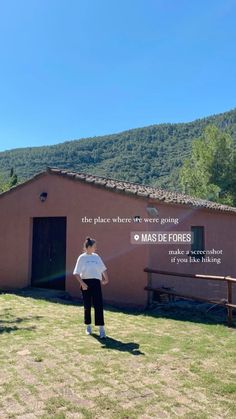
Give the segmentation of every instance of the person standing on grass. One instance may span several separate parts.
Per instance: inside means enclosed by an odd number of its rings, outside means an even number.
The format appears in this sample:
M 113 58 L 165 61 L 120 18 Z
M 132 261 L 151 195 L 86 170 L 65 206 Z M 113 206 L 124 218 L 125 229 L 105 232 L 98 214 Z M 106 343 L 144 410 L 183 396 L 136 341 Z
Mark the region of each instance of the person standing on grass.
M 78 258 L 73 272 L 80 284 L 80 289 L 82 293 L 84 306 L 84 322 L 87 326 L 86 331 L 87 336 L 92 333 L 91 318 L 91 308 L 93 303 L 95 314 L 95 326 L 99 326 L 100 338 L 105 338 L 106 336 L 104 325 L 103 300 L 101 284 L 106 285 L 109 281 L 107 271 L 107 269 L 100 256 L 96 252 L 96 240 L 89 237 L 86 237 L 84 244 L 84 253 L 80 254 Z

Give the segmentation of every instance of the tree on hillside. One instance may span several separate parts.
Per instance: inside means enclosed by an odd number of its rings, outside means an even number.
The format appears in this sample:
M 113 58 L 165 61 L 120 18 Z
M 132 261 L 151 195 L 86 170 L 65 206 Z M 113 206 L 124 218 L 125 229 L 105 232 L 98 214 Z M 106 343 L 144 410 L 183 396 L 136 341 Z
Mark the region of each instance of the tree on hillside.
M 0 193 L 4 192 L 9 189 L 8 186 L 8 185 L 2 174 L 0 174 Z
M 14 173 L 14 168 L 12 167 L 10 171 L 10 178 L 9 185 L 10 189 L 11 187 L 16 185 L 18 183 L 18 179 L 17 174 Z
M 190 158 L 185 160 L 180 170 L 180 184 L 184 193 L 197 197 L 210 200 L 229 205 L 236 205 L 236 150 L 231 136 L 225 132 L 223 132 L 215 126 L 211 125 L 206 127 L 201 137 L 192 141 L 192 150 Z
M 12 187 L 18 184 L 18 179 L 17 174 L 14 173 L 14 168 L 11 168 L 10 173 L 9 179 L 7 179 L 2 175 L 0 173 L 0 193 L 4 192 L 8 190 Z

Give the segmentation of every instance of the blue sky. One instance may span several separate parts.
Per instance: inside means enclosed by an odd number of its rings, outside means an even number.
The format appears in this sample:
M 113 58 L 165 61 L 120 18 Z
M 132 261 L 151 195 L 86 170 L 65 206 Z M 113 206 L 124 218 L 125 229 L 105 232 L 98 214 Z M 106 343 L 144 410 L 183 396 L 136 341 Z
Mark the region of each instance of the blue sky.
M 31 146 L 48 145 L 84 137 L 113 133 L 132 128 L 165 122 L 183 122 L 236 108 L 236 0 L 82 0 L 10 0 L 0 2 L 0 150 Z

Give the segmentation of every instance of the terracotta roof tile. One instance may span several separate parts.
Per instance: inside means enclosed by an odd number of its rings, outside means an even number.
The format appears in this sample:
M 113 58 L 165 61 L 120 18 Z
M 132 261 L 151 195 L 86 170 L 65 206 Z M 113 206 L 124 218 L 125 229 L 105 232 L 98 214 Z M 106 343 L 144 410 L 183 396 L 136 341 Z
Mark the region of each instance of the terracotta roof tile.
M 105 188 L 123 193 L 135 195 L 146 198 L 151 198 L 158 201 L 163 201 L 169 203 L 183 204 L 189 206 L 204 208 L 226 212 L 236 213 L 236 207 L 232 207 L 203 199 L 197 198 L 177 192 L 174 192 L 155 187 L 147 186 L 131 182 L 123 181 L 85 173 L 80 173 L 48 167 L 46 172 L 53 174 L 67 176 L 76 180 L 83 181 L 100 187 L 101 186 Z
M 202 199 L 183 194 L 178 192 L 170 191 L 155 187 L 147 186 L 140 184 L 103 177 L 81 172 L 73 172 L 69 170 L 48 167 L 46 171 L 39 173 L 24 182 L 14 186 L 9 190 L 0 194 L 0 197 L 2 197 L 19 189 L 38 178 L 48 173 L 55 175 L 66 177 L 75 181 L 86 182 L 89 184 L 93 184 L 97 187 L 101 187 L 115 192 L 128 194 L 142 198 L 149 198 L 161 202 L 180 204 L 190 207 L 200 208 L 204 208 L 215 211 L 225 212 L 233 214 L 236 214 L 236 207 L 233 207 Z

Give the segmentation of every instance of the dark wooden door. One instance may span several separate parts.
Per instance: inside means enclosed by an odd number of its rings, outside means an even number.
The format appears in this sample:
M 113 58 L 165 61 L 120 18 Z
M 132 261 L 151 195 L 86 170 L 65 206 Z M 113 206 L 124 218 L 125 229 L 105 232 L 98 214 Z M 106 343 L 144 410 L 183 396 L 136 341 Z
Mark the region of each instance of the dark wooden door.
M 65 290 L 66 251 L 66 217 L 37 217 L 33 219 L 33 234 L 32 257 L 32 270 L 31 285 L 35 287 L 49 288 Z

